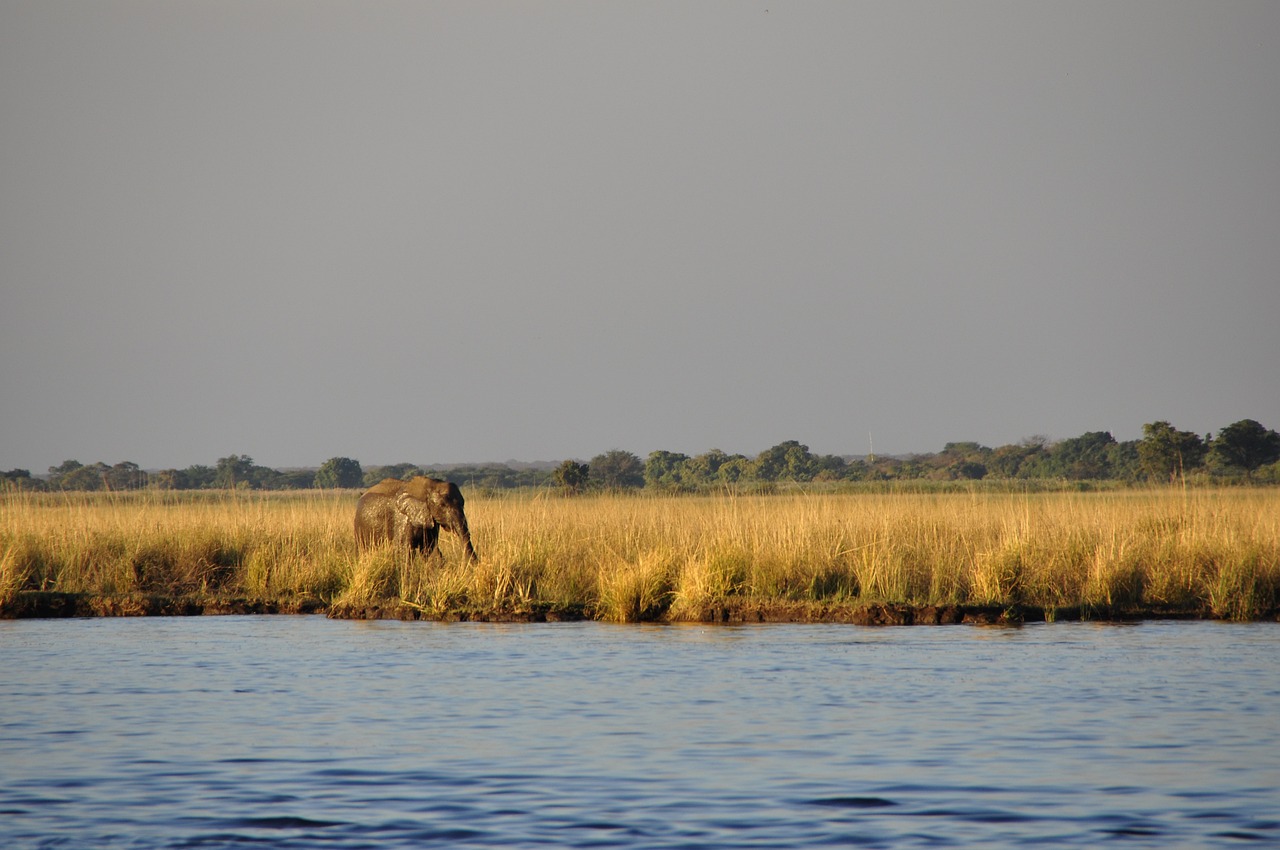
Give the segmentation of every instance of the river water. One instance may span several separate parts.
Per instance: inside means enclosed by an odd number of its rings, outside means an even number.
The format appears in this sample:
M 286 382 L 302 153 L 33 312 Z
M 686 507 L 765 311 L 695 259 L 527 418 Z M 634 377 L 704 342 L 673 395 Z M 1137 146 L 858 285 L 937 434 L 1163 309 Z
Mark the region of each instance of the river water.
M 502 625 L 332 621 L 317 616 L 0 622 L 0 846 L 12 848 L 737 847 L 1024 847 L 1028 846 L 1227 847 L 1280 845 L 1280 624 L 1158 623 L 1125 626 L 1061 623 L 1012 628 L 948 627 Z

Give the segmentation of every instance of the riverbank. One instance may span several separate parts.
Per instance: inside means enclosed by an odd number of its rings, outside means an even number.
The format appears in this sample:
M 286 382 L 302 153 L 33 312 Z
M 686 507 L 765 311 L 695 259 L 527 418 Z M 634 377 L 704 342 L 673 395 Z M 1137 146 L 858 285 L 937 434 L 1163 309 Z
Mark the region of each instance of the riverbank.
M 1198 617 L 1243 621 L 1270 618 L 1280 605 L 1280 490 L 1273 488 L 1206 490 L 1162 488 L 1101 493 L 794 494 L 763 496 L 710 496 L 468 497 L 467 511 L 480 562 L 463 559 L 456 537 L 443 533 L 438 553 L 426 559 L 388 548 L 358 552 L 351 531 L 356 492 L 210 494 L 194 501 L 155 494 L 0 496 L 0 617 L 116 614 L 324 612 L 333 616 L 450 619 L 594 619 L 621 622 L 890 622 L 994 616 L 983 611 L 1018 611 L 1020 619 Z
M 516 608 L 434 610 L 403 600 L 383 600 L 376 603 L 326 603 L 316 598 L 264 600 L 235 597 L 175 597 L 152 594 L 103 596 L 45 591 L 23 591 L 0 607 L 0 619 L 253 615 L 325 615 L 333 619 L 516 623 L 569 622 L 606 619 L 601 611 L 579 605 L 560 606 L 548 603 Z M 1148 620 L 1218 620 L 1210 610 L 1161 607 L 1102 608 L 1074 606 L 1048 609 L 1035 605 L 895 604 L 839 604 L 741 599 L 711 605 L 698 612 L 685 612 L 676 618 L 667 613 L 642 622 L 665 624 L 685 623 L 734 625 L 803 623 L 872 626 L 953 625 L 994 625 L 1011 626 L 1042 622 L 1134 622 Z M 1259 613 L 1255 619 L 1280 622 L 1280 607 Z

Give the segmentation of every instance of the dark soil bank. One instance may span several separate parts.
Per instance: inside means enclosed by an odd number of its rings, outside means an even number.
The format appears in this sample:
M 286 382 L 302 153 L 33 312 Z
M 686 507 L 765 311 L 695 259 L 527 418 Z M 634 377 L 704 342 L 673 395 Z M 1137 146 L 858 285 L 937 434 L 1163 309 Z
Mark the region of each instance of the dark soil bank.
M 974 624 L 983 625 L 1020 625 L 1024 623 L 1059 621 L 1137 621 L 1147 619 L 1212 619 L 1212 613 L 1203 610 L 1061 608 L 1050 610 L 1034 606 L 859 604 L 829 604 L 800 602 L 743 600 L 709 606 L 694 616 L 652 618 L 650 622 L 681 622 L 715 624 L 792 623 L 823 623 L 882 626 Z M 345 619 L 381 619 L 504 622 L 548 622 L 593 619 L 592 612 L 584 609 L 535 608 L 512 611 L 467 611 L 430 612 L 415 606 L 391 603 L 381 606 L 333 606 L 327 612 L 329 617 Z M 1265 619 L 1280 619 L 1280 612 L 1271 612 Z
M 0 619 L 124 616 L 181 616 L 229 614 L 304 614 L 325 612 L 325 606 L 320 600 L 312 598 L 281 600 L 262 600 L 234 597 L 182 596 L 178 597 L 150 594 L 136 594 L 109 596 L 41 591 L 29 591 L 21 593 L 0 608 Z
M 457 609 L 437 611 L 398 601 L 368 605 L 327 605 L 317 598 L 304 597 L 280 600 L 265 600 L 236 597 L 179 597 L 139 594 L 108 596 L 40 591 L 21 592 L 0 607 L 0 619 L 124 616 L 181 616 L 235 614 L 325 614 L 336 619 L 386 619 L 458 622 L 551 622 L 595 619 L 595 612 L 584 606 L 536 605 L 518 609 Z M 834 604 L 742 599 L 710 605 L 692 616 L 672 617 L 665 613 L 649 619 L 653 622 L 690 622 L 715 624 L 784 623 L 831 623 L 870 626 L 945 625 L 955 624 L 1006 625 L 1051 621 L 1134 621 L 1154 619 L 1214 619 L 1213 613 L 1207 609 L 1137 608 L 1045 608 L 1034 606 L 859 604 Z M 1259 620 L 1280 621 L 1280 608 L 1267 611 Z

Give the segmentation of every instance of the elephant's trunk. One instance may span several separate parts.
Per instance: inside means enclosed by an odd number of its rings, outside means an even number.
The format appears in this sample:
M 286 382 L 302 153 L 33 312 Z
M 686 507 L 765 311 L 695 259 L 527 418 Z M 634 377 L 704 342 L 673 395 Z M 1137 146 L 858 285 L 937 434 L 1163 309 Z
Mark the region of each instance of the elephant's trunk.
M 465 520 L 456 531 L 463 544 L 464 550 L 464 556 L 478 562 L 480 560 L 472 544 L 468 527 Z
M 473 546 L 467 520 L 465 514 L 460 510 L 450 514 L 442 524 L 444 528 L 456 535 L 463 545 L 464 556 L 479 562 L 479 558 Z

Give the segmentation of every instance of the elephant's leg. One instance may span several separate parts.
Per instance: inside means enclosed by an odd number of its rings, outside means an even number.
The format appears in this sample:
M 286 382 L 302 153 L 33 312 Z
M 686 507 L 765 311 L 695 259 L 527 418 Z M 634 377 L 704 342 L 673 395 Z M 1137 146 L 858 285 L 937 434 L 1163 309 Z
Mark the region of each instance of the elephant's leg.
M 424 556 L 429 556 L 436 550 L 439 533 L 439 525 L 433 524 L 423 529 L 423 542 L 422 549 Z
M 423 526 L 419 525 L 410 525 L 407 530 L 407 544 L 411 552 L 421 552 L 425 544 L 425 532 Z

